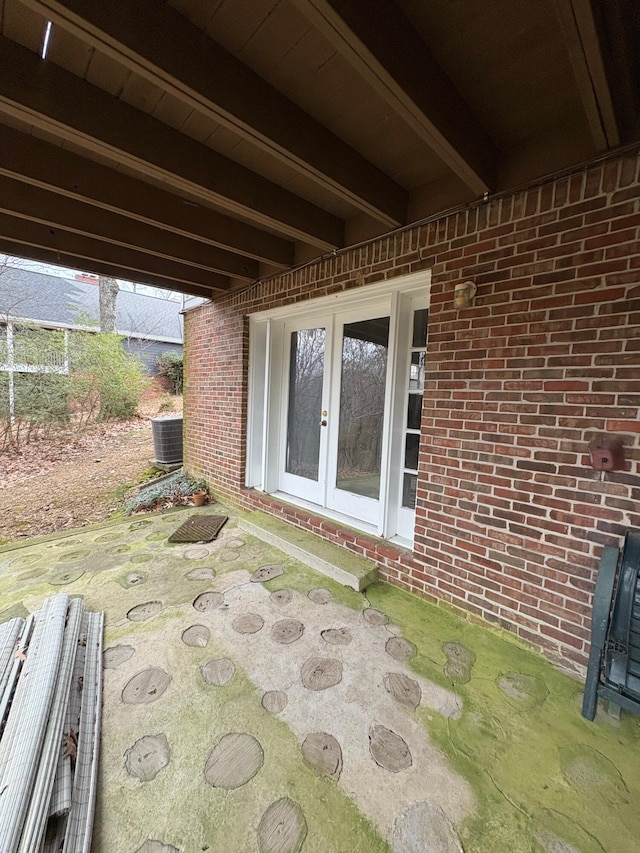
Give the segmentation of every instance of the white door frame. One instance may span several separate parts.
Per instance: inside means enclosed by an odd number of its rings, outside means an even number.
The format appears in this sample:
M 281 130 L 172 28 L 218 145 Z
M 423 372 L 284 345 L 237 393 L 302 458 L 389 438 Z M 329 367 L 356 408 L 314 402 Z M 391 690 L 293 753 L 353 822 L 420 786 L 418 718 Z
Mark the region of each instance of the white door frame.
M 324 507 L 328 503 L 341 503 L 325 492 L 318 503 L 294 497 L 292 501 L 315 507 L 318 513 L 343 520 L 350 525 L 391 538 L 399 535 L 403 544 L 411 544 L 416 513 L 401 509 L 401 465 L 404 437 L 402 426 L 403 408 L 406 404 L 406 380 L 408 368 L 403 353 L 408 338 L 413 297 L 418 305 L 427 307 L 431 274 L 427 270 L 389 281 L 250 315 L 249 380 L 246 485 L 269 493 L 278 493 L 284 462 L 283 432 L 286 440 L 286 416 L 283 422 L 284 405 L 288 397 L 288 373 L 283 383 L 283 367 L 288 361 L 285 327 L 312 328 L 321 325 L 320 318 L 328 315 L 351 316 L 361 319 L 390 315 L 389 357 L 385 398 L 385 425 L 382 457 L 380 498 L 376 523 L 358 521 L 351 513 Z M 330 370 L 337 370 L 335 354 L 340 336 L 331 331 Z M 336 454 L 337 426 L 330 440 L 329 453 Z M 333 380 L 334 394 L 339 392 L 339 384 Z M 379 305 L 389 306 L 379 314 Z

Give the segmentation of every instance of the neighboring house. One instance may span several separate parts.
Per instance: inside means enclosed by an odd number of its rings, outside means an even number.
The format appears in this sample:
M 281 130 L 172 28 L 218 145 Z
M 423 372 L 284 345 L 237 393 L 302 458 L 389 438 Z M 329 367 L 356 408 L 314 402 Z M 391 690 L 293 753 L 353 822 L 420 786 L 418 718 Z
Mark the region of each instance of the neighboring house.
M 74 330 L 99 329 L 99 291 L 97 278 L 79 275 L 75 281 L 12 267 L 5 267 L 0 274 L 0 339 L 3 345 L 0 349 L 0 371 L 19 372 L 68 372 L 68 367 L 65 352 L 53 353 L 47 364 L 35 365 L 21 360 L 19 351 L 14 350 L 14 330 L 21 325 L 65 332 L 65 337 Z M 123 337 L 123 348 L 140 359 L 147 374 L 157 375 L 156 356 L 167 351 L 182 353 L 183 329 L 181 311 L 183 303 L 121 290 L 117 298 L 116 332 Z

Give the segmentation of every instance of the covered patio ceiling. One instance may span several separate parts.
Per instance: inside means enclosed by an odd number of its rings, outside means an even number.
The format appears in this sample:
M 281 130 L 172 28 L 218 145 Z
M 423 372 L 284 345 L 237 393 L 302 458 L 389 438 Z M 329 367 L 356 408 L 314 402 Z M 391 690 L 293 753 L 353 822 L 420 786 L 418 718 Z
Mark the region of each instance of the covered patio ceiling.
M 633 0 L 516 0 L 237 0 L 0 0 L 0 251 L 214 298 L 262 277 L 494 193 L 508 190 L 640 140 L 640 6 Z M 53 22 L 45 60 L 41 58 L 47 21 Z

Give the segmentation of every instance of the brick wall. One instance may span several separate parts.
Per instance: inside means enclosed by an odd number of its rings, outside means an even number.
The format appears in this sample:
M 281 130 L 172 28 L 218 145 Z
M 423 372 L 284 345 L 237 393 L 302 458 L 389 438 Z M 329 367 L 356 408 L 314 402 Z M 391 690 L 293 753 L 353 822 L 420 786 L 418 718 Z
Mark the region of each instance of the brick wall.
M 586 662 L 591 598 L 602 544 L 618 544 L 627 526 L 640 526 L 640 199 L 637 155 L 607 161 L 509 196 L 498 198 L 271 280 L 187 314 L 186 458 L 190 467 L 205 474 L 221 496 L 249 505 L 257 504 L 378 560 L 383 575 L 393 582 L 507 628 L 570 665 Z M 247 338 L 246 314 L 410 273 L 425 268 L 432 270 L 426 395 L 422 426 L 415 551 L 412 555 L 363 536 L 346 535 L 333 524 L 244 490 Z M 601 431 L 617 435 L 624 444 L 626 469 L 601 476 L 587 465 L 587 441 Z M 453 310 L 453 285 L 471 277 L 479 288 L 472 308 Z

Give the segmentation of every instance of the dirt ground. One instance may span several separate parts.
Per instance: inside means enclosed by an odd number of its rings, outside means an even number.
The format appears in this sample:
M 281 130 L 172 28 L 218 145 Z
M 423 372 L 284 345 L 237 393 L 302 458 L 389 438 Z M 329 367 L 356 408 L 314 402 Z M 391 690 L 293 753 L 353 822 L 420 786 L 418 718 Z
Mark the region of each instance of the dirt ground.
M 94 425 L 81 436 L 69 435 L 37 440 L 26 445 L 18 453 L 0 454 L 0 544 L 106 520 L 127 501 L 127 487 L 135 483 L 150 467 L 153 451 L 150 417 L 158 412 L 159 399 L 145 400 L 140 417 L 124 422 Z M 175 397 L 174 410 L 180 411 L 180 401 Z

